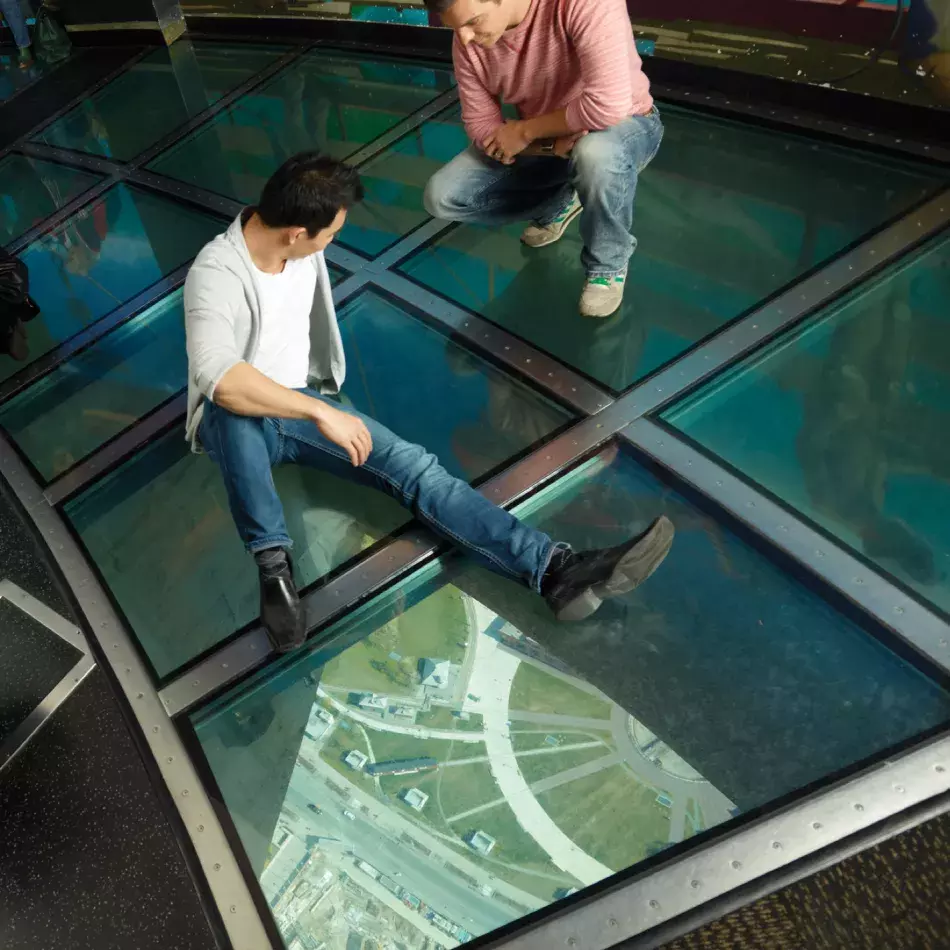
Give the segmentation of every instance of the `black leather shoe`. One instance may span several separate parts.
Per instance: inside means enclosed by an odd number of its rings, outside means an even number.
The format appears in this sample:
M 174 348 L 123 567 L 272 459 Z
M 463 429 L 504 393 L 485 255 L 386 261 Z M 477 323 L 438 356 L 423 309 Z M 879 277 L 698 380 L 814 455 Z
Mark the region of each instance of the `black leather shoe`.
M 559 621 L 574 622 L 586 619 L 594 614 L 605 600 L 625 594 L 635 589 L 652 575 L 669 553 L 674 537 L 674 526 L 668 518 L 661 516 L 644 532 L 635 538 L 617 547 L 586 552 L 562 554 L 551 566 L 542 584 L 542 594 Z
M 264 563 L 258 558 L 260 589 L 260 619 L 276 652 L 283 653 L 291 651 L 302 645 L 306 639 L 304 611 L 301 606 L 293 577 L 292 562 L 286 551 L 280 551 L 283 557 L 275 559 L 272 554 L 269 563 Z

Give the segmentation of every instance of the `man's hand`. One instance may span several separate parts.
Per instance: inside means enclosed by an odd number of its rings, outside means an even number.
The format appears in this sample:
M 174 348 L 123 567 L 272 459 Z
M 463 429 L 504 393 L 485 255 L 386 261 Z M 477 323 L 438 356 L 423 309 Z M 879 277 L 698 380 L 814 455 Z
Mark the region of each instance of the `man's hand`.
M 554 152 L 553 154 L 563 159 L 569 158 L 575 146 L 579 140 L 588 134 L 586 130 L 581 132 L 557 138 L 554 144 Z
M 369 431 L 361 419 L 319 401 L 314 417 L 314 421 L 318 429 L 323 436 L 346 451 L 352 464 L 357 468 L 367 461 L 372 450 L 372 441 Z
M 526 150 L 533 143 L 527 131 L 526 124 L 520 120 L 509 120 L 497 129 L 482 143 L 485 153 L 490 157 L 504 164 L 512 164 L 517 156 Z

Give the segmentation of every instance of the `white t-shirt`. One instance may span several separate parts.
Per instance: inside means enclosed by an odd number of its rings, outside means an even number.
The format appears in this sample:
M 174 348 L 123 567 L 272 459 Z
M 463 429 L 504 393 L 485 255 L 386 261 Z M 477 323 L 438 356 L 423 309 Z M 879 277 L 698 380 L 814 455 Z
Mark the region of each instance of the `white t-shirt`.
M 278 274 L 267 274 L 257 270 L 258 285 L 261 299 L 261 328 L 257 353 L 251 364 L 262 373 L 281 385 L 294 389 L 304 388 L 308 383 L 310 348 L 310 318 L 316 287 L 316 270 L 311 259 L 286 261 L 283 271 Z

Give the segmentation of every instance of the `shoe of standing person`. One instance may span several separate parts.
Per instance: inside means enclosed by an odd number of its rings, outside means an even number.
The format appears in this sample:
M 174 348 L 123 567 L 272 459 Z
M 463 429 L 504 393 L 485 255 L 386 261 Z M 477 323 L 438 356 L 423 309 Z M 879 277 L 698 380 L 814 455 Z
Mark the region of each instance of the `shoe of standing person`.
M 568 206 L 563 210 L 550 222 L 544 225 L 533 223 L 524 230 L 521 237 L 521 242 L 530 247 L 538 248 L 553 244 L 561 238 L 572 221 L 582 213 L 583 209 L 578 196 L 574 193 Z
M 24 70 L 33 66 L 35 62 L 30 45 L 25 47 L 21 47 L 18 52 L 18 68 Z
M 306 641 L 306 629 L 304 619 L 304 610 L 300 602 L 293 576 L 292 561 L 287 551 L 282 548 L 269 548 L 254 554 L 259 570 L 260 592 L 260 613 L 261 621 L 275 650 L 280 653 L 292 652 Z
M 580 301 L 579 309 L 582 316 L 596 318 L 605 318 L 614 314 L 619 308 L 622 303 L 627 273 L 626 268 L 620 274 L 609 276 L 588 277 Z
M 576 553 L 567 549 L 556 551 L 542 584 L 542 595 L 559 621 L 574 622 L 586 619 L 594 614 L 605 600 L 624 595 L 635 589 L 650 577 L 663 562 L 671 548 L 675 532 L 672 522 L 664 515 L 654 521 L 647 530 L 624 544 L 612 548 Z

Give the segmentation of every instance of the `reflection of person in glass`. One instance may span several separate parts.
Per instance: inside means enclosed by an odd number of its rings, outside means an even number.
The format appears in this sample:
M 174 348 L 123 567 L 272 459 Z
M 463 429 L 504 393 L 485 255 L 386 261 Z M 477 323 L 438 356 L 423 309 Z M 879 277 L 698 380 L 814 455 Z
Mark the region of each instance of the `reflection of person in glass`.
M 31 41 L 28 28 L 21 5 L 21 0 L 0 0 L 0 13 L 6 21 L 13 35 L 14 40 L 18 48 L 18 68 L 26 69 L 33 65 L 34 61 L 31 48 Z
M 916 584 L 931 585 L 938 579 L 933 552 L 927 542 L 906 522 L 884 511 L 887 480 L 897 474 L 920 471 L 946 482 L 949 477 L 946 414 L 918 402 L 908 390 L 914 332 L 921 333 L 908 304 L 911 289 L 900 277 L 888 293 L 858 319 L 845 320 L 831 337 L 827 356 L 820 360 L 820 369 L 798 363 L 780 381 L 804 393 L 804 417 L 797 443 L 807 490 L 819 516 L 841 523 L 856 534 L 866 555 Z
M 455 32 L 453 55 L 465 126 L 473 145 L 432 177 L 425 194 L 426 209 L 437 218 L 487 224 L 533 220 L 521 237 L 526 246 L 541 247 L 559 240 L 570 222 L 578 216 L 584 245 L 581 257 L 586 279 L 580 302 L 581 314 L 592 317 L 610 317 L 621 305 L 629 260 L 637 244 L 631 233 L 637 176 L 656 155 L 664 131 L 642 70 L 624 0 L 425 0 Z M 504 121 L 500 101 L 518 107 L 520 119 Z
M 39 312 L 38 307 L 29 295 L 29 273 L 24 262 L 13 256 L 0 247 L 0 354 L 4 354 L 19 362 L 26 361 L 29 357 L 29 349 L 27 333 L 24 324 L 34 318 Z
M 237 530 L 259 567 L 262 622 L 277 650 L 290 650 L 304 641 L 307 627 L 297 595 L 289 553 L 292 544 L 272 476 L 273 466 L 292 461 L 388 492 L 440 536 L 447 538 L 489 569 L 518 581 L 542 596 L 559 620 L 577 620 L 591 615 L 604 601 L 632 590 L 652 574 L 668 553 L 674 532 L 670 521 L 661 517 L 639 535 L 612 549 L 578 553 L 523 523 L 447 472 L 424 448 L 408 443 L 366 415 L 340 407 L 333 397 L 344 381 L 345 362 L 323 251 L 344 225 L 348 210 L 362 199 L 362 186 L 354 169 L 314 153 L 304 153 L 287 161 L 266 184 L 258 206 L 246 209 L 225 233 L 203 248 L 188 275 L 185 292 L 189 379 L 187 434 L 196 450 L 205 449 L 221 470 Z

